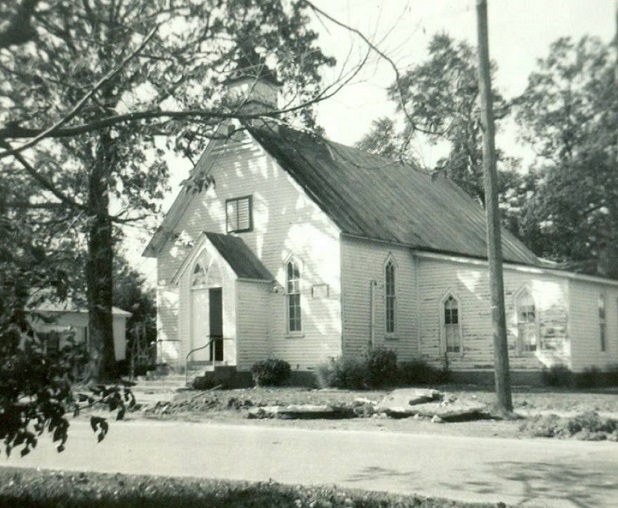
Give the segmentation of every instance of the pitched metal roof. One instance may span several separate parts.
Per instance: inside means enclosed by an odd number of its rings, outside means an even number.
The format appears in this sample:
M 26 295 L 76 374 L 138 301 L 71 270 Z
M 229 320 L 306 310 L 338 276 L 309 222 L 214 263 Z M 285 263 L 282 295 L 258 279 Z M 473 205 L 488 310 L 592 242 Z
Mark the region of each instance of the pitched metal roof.
M 329 141 L 315 135 L 295 130 L 285 126 L 264 126 L 249 130 L 255 138 L 302 187 L 345 234 L 371 239 L 397 243 L 423 250 L 486 258 L 486 217 L 482 207 L 445 176 L 435 178 L 418 168 Z M 529 265 L 539 265 L 539 260 L 524 244 L 503 228 L 501 233 L 504 260 Z
M 31 310 L 42 313 L 72 313 L 87 314 L 88 312 L 87 308 L 76 305 L 70 298 L 63 301 L 57 301 L 47 300 L 41 303 Z M 112 305 L 112 315 L 117 316 L 122 316 L 129 317 L 133 314 Z
M 205 232 L 204 234 L 229 265 L 239 278 L 246 279 L 269 281 L 275 280 L 261 262 L 240 237 L 224 234 Z

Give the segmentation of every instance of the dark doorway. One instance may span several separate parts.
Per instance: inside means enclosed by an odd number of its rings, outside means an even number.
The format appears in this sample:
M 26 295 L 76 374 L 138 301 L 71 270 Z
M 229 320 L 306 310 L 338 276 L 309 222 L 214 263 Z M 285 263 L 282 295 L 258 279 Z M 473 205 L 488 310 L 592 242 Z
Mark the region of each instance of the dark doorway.
M 209 333 L 212 340 L 210 347 L 210 359 L 216 361 L 224 361 L 223 346 L 223 331 L 222 308 L 222 288 L 209 288 L 209 316 L 210 328 Z

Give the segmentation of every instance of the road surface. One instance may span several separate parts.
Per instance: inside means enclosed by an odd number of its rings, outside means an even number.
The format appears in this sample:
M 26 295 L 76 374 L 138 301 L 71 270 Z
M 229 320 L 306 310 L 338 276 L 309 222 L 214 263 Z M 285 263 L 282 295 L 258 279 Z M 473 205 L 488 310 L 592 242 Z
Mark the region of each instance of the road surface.
M 98 444 L 86 421 L 74 421 L 71 425 L 67 450 L 58 455 L 47 436 L 43 437 L 35 450 L 23 459 L 15 452 L 8 461 L 5 456 L 0 457 L 0 465 L 75 470 L 264 481 L 270 479 L 283 483 L 312 485 L 331 484 L 355 488 L 442 497 L 466 501 L 497 502 L 526 506 L 593 507 L 618 507 L 618 443 L 545 440 L 523 440 L 367 431 L 319 430 L 227 424 L 144 421 L 113 422 L 106 440 Z

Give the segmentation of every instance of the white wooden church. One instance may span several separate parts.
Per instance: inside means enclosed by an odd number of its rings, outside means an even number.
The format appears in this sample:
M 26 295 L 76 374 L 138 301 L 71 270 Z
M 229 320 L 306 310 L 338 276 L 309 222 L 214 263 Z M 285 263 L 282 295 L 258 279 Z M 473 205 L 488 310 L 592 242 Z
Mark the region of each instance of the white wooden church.
M 200 194 L 181 191 L 143 254 L 157 259 L 157 289 L 159 360 L 181 370 L 189 351 L 202 347 L 189 356 L 190 364 L 212 362 L 247 373 L 255 361 L 272 357 L 288 360 L 294 371 L 305 374 L 330 357 L 362 354 L 370 347 L 382 346 L 396 351 L 399 361 L 420 358 L 440 368 L 447 359 L 450 370 L 461 377 L 477 378 L 493 371 L 493 359 L 484 210 L 446 177 L 433 178 L 418 168 L 376 156 L 270 121 L 261 121 L 242 129 L 228 139 L 213 140 L 193 170 L 211 182 Z M 560 271 L 538 258 L 509 232 L 503 229 L 503 245 L 509 352 L 513 376 L 538 375 L 542 368 L 562 363 L 576 372 L 618 364 L 618 281 Z M 268 80 L 251 84 L 260 102 L 272 105 L 276 101 L 277 87 Z

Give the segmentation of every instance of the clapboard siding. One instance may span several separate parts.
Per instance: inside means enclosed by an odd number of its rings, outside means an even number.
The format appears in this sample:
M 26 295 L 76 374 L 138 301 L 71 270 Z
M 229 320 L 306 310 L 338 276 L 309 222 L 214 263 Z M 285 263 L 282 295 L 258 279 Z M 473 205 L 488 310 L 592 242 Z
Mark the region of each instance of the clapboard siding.
M 594 366 L 602 369 L 609 366 L 618 364 L 618 290 L 614 287 L 573 279 L 570 283 L 570 303 L 572 346 L 572 367 L 574 371 L 579 372 Z M 606 314 L 606 351 L 601 351 L 600 325 L 598 304 L 600 295 L 605 296 Z
M 459 313 L 463 347 L 462 353 L 448 353 L 448 365 L 451 370 L 493 369 L 493 353 L 488 270 L 486 264 L 473 264 L 445 259 L 419 259 L 420 287 L 420 345 L 422 357 L 431 363 L 441 367 L 445 363 L 441 307 L 445 297 L 451 293 L 459 302 Z M 512 370 L 538 369 L 544 365 L 560 363 L 568 364 L 570 349 L 568 334 L 568 304 L 567 281 L 557 276 L 514 270 L 506 266 L 504 273 L 505 301 L 510 363 Z M 535 301 L 538 328 L 543 348 L 535 353 L 518 353 L 516 348 L 517 334 L 517 319 L 515 305 L 516 295 L 527 286 Z
M 158 258 L 159 284 L 169 283 L 189 251 L 186 245 L 196 241 L 203 231 L 226 233 L 225 200 L 249 195 L 253 196 L 253 231 L 238 234 L 275 278 L 280 288 L 280 298 L 273 298 L 271 328 L 272 355 L 280 355 L 301 368 L 312 366 L 329 356 L 340 353 L 341 336 L 340 315 L 340 265 L 339 232 L 332 222 L 277 163 L 254 142 L 234 143 L 231 147 L 214 149 L 204 164 L 212 164 L 211 174 L 215 183 L 191 199 L 173 231 L 177 241 L 169 240 Z M 290 339 L 286 335 L 285 298 L 281 292 L 286 282 L 285 262 L 292 256 L 301 263 L 301 276 L 303 337 Z M 179 316 L 178 334 L 187 335 L 189 317 L 183 314 Z M 328 298 L 312 298 L 314 286 L 328 287 Z M 170 325 L 165 332 L 171 336 L 175 329 Z M 187 289 L 180 287 L 180 295 L 186 294 Z
M 180 353 L 178 340 L 179 336 L 178 325 L 179 327 L 178 312 L 178 288 L 174 287 L 157 287 L 156 297 L 157 307 L 157 363 L 167 363 L 173 365 L 177 365 Z
M 237 281 L 237 335 L 243 339 L 238 343 L 237 354 L 237 364 L 238 370 L 249 370 L 256 361 L 271 357 L 271 344 L 269 334 L 269 326 L 270 322 L 269 307 L 272 294 L 269 284 Z
M 418 357 L 417 325 L 417 303 L 415 261 L 409 249 L 401 247 L 351 238 L 342 237 L 342 248 L 343 326 L 344 353 L 359 356 L 366 352 L 371 343 L 372 314 L 371 307 L 371 286 L 375 280 L 374 293 L 374 346 L 387 348 L 396 351 L 400 362 Z M 395 333 L 391 336 L 386 335 L 385 312 L 385 267 L 388 259 L 393 259 L 395 266 L 396 316 Z

